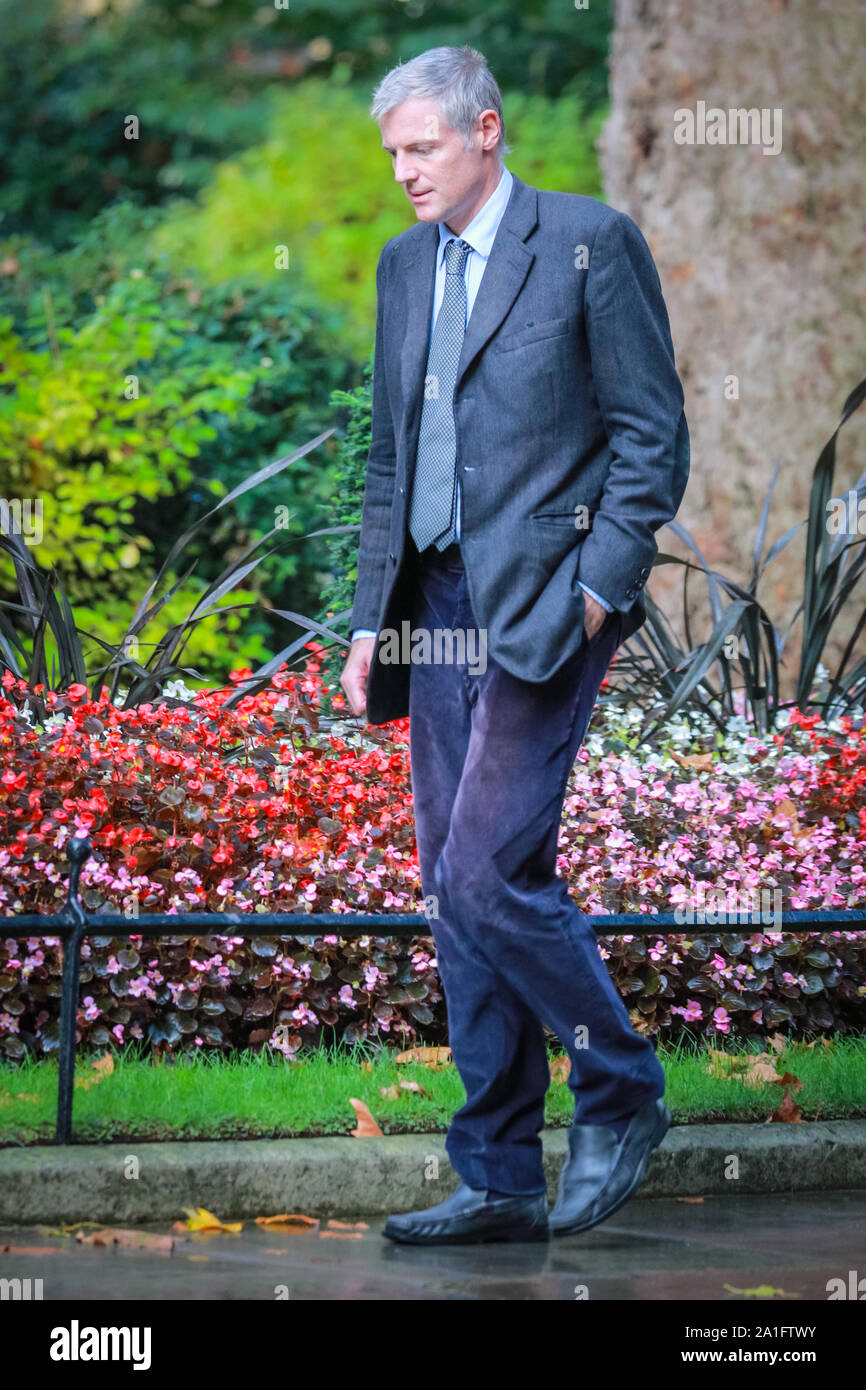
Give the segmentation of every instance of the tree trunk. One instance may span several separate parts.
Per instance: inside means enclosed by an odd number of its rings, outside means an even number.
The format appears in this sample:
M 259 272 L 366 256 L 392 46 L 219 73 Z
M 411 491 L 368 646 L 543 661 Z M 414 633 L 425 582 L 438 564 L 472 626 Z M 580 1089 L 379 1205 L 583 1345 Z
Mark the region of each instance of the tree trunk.
M 709 561 L 741 580 L 749 577 L 754 533 L 775 462 L 781 465 L 767 534 L 768 543 L 807 514 L 812 469 L 821 448 L 836 426 L 845 397 L 866 373 L 866 208 L 863 147 L 866 58 L 866 7 L 861 0 L 731 0 L 723 5 L 691 0 L 617 0 L 611 62 L 612 112 L 600 139 L 606 200 L 635 219 L 655 255 L 669 311 L 692 441 L 692 475 L 678 519 L 693 532 Z M 781 125 L 781 151 L 765 155 L 760 143 L 678 143 L 674 137 L 684 108 L 698 115 L 701 101 L 708 108 L 758 108 L 765 111 L 767 137 Z M 787 627 L 802 588 L 803 531 L 771 565 L 759 593 L 777 626 Z M 835 493 L 847 492 L 863 469 L 866 413 L 863 408 L 841 434 Z M 673 576 L 657 570 L 652 588 L 664 594 Z M 686 553 L 662 530 L 659 548 Z

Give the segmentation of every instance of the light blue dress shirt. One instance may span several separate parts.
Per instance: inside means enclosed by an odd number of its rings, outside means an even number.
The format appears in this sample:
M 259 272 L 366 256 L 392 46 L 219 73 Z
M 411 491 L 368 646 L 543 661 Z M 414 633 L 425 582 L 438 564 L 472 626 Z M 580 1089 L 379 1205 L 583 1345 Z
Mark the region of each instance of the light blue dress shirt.
M 472 249 L 466 257 L 464 270 L 467 298 L 467 323 L 471 314 L 498 228 L 508 203 L 513 183 L 512 175 L 504 166 L 502 176 L 494 192 L 459 236 L 460 240 L 468 243 Z M 433 304 L 428 343 L 432 343 L 436 320 L 443 300 L 446 276 L 445 247 L 456 235 L 445 222 L 439 222 L 439 249 L 436 266 Z M 455 524 L 456 536 L 459 541 L 461 530 L 461 491 L 458 477 L 457 488 L 457 506 Z M 580 585 L 609 612 L 613 611 L 611 604 L 585 585 Z M 359 637 L 375 637 L 377 633 L 366 629 L 354 629 L 352 639 Z

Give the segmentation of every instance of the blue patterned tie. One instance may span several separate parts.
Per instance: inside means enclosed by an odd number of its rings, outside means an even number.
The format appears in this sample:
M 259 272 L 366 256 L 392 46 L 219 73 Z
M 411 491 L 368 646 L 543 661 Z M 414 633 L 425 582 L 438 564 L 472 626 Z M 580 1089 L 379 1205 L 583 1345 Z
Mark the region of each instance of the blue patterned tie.
M 456 436 L 453 412 L 453 399 L 466 325 L 467 297 L 464 272 L 466 258 L 472 248 L 465 242 L 453 238 L 445 245 L 446 278 L 442 303 L 436 321 L 428 359 L 409 520 L 410 530 L 419 552 L 434 542 L 440 551 L 455 540 L 456 498 Z

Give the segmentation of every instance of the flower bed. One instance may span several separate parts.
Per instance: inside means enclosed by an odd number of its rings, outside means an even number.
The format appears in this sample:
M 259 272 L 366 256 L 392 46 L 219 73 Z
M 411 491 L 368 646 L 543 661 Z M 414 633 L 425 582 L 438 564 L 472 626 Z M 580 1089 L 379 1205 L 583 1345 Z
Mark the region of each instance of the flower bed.
M 63 695 L 42 692 L 52 717 L 38 727 L 27 712 L 25 683 L 6 676 L 0 707 L 0 912 L 56 911 L 66 896 L 65 845 L 71 834 L 89 834 L 95 850 L 82 875 L 83 899 L 89 911 L 152 911 L 333 911 L 335 931 L 312 937 L 89 938 L 84 947 L 79 1023 L 82 1046 L 116 1044 L 144 1036 L 166 1049 L 274 1045 L 289 1055 L 324 1037 L 446 1041 L 444 1007 L 432 939 L 340 938 L 337 918 L 349 911 L 422 911 L 413 829 L 406 719 L 363 735 L 350 720 L 324 729 L 315 713 L 321 697 L 320 649 L 313 643 L 303 676 L 280 670 L 267 690 L 224 708 L 250 671 L 232 672 L 233 687 L 191 694 L 176 685 L 177 698 L 124 711 L 74 685 Z M 759 742 L 734 720 L 723 740 L 692 720 L 670 725 L 664 747 L 631 748 L 639 713 L 612 699 L 598 709 L 572 775 L 561 827 L 559 868 L 584 910 L 660 912 L 706 903 L 707 889 L 724 892 L 728 915 L 710 937 L 677 936 L 601 938 L 601 950 L 640 1030 L 749 1035 L 788 1026 L 797 1033 L 863 1028 L 866 937 L 852 931 L 781 936 L 771 922 L 731 920 L 762 889 L 769 907 L 866 907 L 866 736 L 846 719 L 827 727 L 796 713 L 781 731 Z M 56 1048 L 61 956 L 58 938 L 0 942 L 0 1045 L 10 1057 Z

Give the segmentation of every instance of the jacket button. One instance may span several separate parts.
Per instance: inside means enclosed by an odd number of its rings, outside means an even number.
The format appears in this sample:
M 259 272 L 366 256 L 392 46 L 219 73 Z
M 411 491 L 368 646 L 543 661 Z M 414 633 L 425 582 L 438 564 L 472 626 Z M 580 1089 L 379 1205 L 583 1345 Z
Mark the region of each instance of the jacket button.
M 389 560 L 394 563 L 396 563 L 396 556 L 394 553 L 390 553 L 389 556 Z

